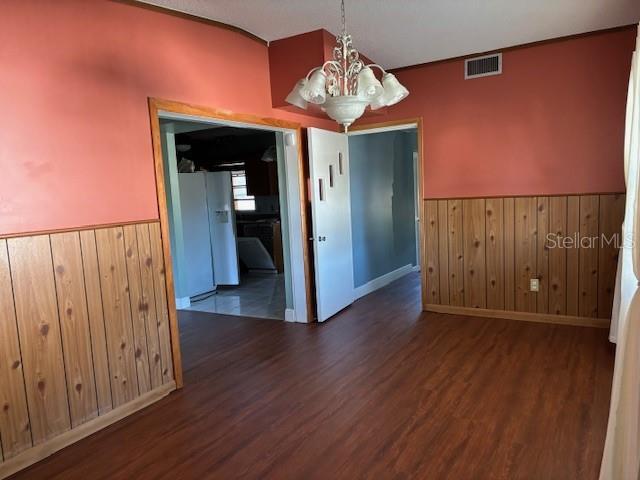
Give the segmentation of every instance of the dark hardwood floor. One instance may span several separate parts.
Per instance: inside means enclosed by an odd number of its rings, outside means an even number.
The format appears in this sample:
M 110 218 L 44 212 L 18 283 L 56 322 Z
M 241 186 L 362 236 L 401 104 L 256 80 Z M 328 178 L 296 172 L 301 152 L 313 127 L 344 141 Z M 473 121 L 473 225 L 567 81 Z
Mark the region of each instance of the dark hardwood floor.
M 181 314 L 182 343 L 185 366 L 185 388 L 139 413 L 64 450 L 15 477 L 22 479 L 232 479 L 236 478 L 277 479 L 537 479 L 597 479 L 604 442 L 614 354 L 605 330 L 420 313 L 418 276 L 413 274 L 359 301 L 326 324 L 312 326 L 191 312 Z

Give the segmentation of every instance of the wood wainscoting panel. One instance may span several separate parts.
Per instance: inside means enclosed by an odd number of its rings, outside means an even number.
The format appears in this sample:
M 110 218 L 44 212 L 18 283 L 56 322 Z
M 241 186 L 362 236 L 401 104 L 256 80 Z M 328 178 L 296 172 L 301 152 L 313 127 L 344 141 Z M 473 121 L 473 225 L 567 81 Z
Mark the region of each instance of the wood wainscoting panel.
M 448 211 L 447 200 L 438 200 L 438 238 L 439 260 L 439 269 L 438 274 L 439 278 L 440 300 L 440 304 L 449 305 L 449 262 L 448 239 Z
M 20 343 L 31 427 L 34 445 L 42 443 L 70 429 L 71 424 L 64 363 L 50 240 L 49 235 L 32 237 L 12 238 L 7 240 Z
M 25 389 L 23 368 L 18 335 L 7 244 L 6 240 L 0 238 L 0 407 L 0 461 L 8 459 L 31 447 L 32 441 Z
M 464 248 L 463 225 L 463 204 L 462 200 L 450 200 L 448 203 L 448 237 L 449 243 L 448 248 L 449 260 L 448 264 L 449 282 L 449 292 L 450 304 L 456 306 L 464 306 L 464 278 L 465 274 L 464 265 Z
M 426 283 L 427 303 L 440 303 L 439 259 L 440 261 L 439 248 L 438 207 L 438 202 L 434 200 L 425 202 L 424 216 L 425 228 L 426 231 L 425 236 L 426 274 Z
M 517 197 L 515 201 L 515 276 L 516 282 L 515 311 L 536 312 L 537 308 L 537 300 L 530 288 L 530 278 L 537 278 L 536 267 L 537 241 L 537 212 L 536 197 Z
M 154 275 L 149 228 L 147 224 L 136 225 L 136 231 L 138 242 L 139 264 L 141 275 L 141 301 L 146 323 L 147 342 L 149 357 L 150 375 L 152 390 L 163 384 L 162 373 L 162 367 L 159 334 L 158 329 L 158 319 L 154 287 Z
M 548 270 L 549 286 L 549 296 L 548 305 L 549 313 L 559 315 L 566 315 L 567 292 L 566 290 L 567 274 L 567 255 L 566 251 L 560 248 L 554 248 L 558 245 L 549 245 L 548 253 L 549 271 Z M 556 240 L 566 235 L 567 229 L 567 197 L 551 197 L 549 200 L 549 232 L 553 235 Z
M 618 263 L 619 249 L 620 245 L 619 240 L 615 235 L 620 233 L 620 225 L 624 218 L 625 202 L 625 195 L 600 195 L 600 206 L 599 229 L 602 243 L 599 254 L 598 263 L 598 270 L 599 274 L 598 283 L 598 302 L 597 309 L 600 316 L 612 311 L 614 292 L 614 288 Z
M 535 295 L 537 303 L 537 313 L 549 313 L 549 246 L 547 236 L 549 232 L 549 197 L 537 197 L 537 225 L 536 234 L 537 242 L 536 265 L 536 272 L 539 283 L 539 290 Z
M 505 239 L 504 218 L 504 202 L 502 198 L 488 198 L 485 204 L 486 226 L 486 280 L 487 296 L 486 307 L 490 309 L 497 309 L 501 310 L 505 308 L 505 268 L 504 261 L 505 257 L 504 246 Z
M 106 425 L 175 388 L 168 314 L 168 308 L 160 228 L 156 221 L 93 229 L 85 227 L 79 230 L 0 238 L 0 479 L 5 471 L 15 471 L 15 466 L 33 463 L 69 442 Z
M 465 270 L 464 285 L 464 306 L 472 308 L 486 308 L 486 267 L 485 244 L 485 199 L 464 199 L 463 204 L 463 221 L 464 265 Z
M 599 248 L 595 248 L 590 244 L 594 241 L 599 242 L 599 227 L 598 223 L 599 217 L 599 195 L 585 195 L 580 198 L 580 241 L 590 245 L 586 248 L 580 245 L 579 252 L 579 304 L 578 315 L 584 317 L 598 317 L 597 307 L 598 293 L 598 259 Z
M 515 198 L 503 198 L 504 218 L 504 266 L 505 278 L 504 282 L 505 294 L 505 310 L 511 311 L 515 310 Z
M 572 316 L 577 316 L 579 313 L 579 248 L 566 248 L 566 264 L 567 268 L 566 275 L 566 314 Z M 579 241 L 580 229 L 580 196 L 571 196 L 567 198 L 567 238 Z
M 107 346 L 109 354 L 112 396 L 114 407 L 127 403 L 139 395 L 134 346 L 133 329 L 131 317 L 131 310 L 124 244 L 124 235 L 122 227 L 115 227 L 96 230 L 96 240 L 98 251 L 98 259 L 101 276 L 101 287 L 106 330 Z
M 537 315 L 543 322 L 558 316 L 559 323 L 573 322 L 601 326 L 602 322 L 586 322 L 587 318 L 610 320 L 617 263 L 622 221 L 624 214 L 624 194 L 599 194 L 465 199 L 425 200 L 427 248 L 422 268 L 428 268 L 428 305 L 446 305 L 492 311 L 512 312 L 514 317 L 530 319 Z M 531 291 L 531 279 L 538 279 L 538 291 Z M 527 315 L 515 315 L 520 311 Z
M 95 236 L 95 231 L 90 230 L 79 232 L 81 244 L 83 268 L 88 316 L 90 325 L 92 348 L 92 355 L 94 367 L 97 398 L 99 414 L 103 415 L 113 408 L 110 379 L 109 362 L 107 350 L 106 331 L 104 320 L 102 294 Z
M 168 383 L 173 382 L 174 378 L 173 361 L 173 351 L 171 341 L 171 327 L 169 323 L 169 317 L 167 293 L 163 251 L 162 246 L 160 224 L 158 223 L 149 224 L 149 229 L 151 244 L 151 266 L 154 272 L 154 287 L 156 306 L 158 333 L 160 345 L 162 368 L 162 375 L 163 383 Z M 178 338 L 177 332 L 174 338 Z
M 132 323 L 133 328 L 134 354 L 138 380 L 139 394 L 143 394 L 151 390 L 151 383 L 149 361 L 149 355 L 147 343 L 147 317 L 142 286 L 140 267 L 136 226 L 128 225 L 123 228 L 125 247 L 125 251 Z
M 72 427 L 75 427 L 97 416 L 98 411 L 93 362 L 91 350 L 91 337 L 89 324 L 80 238 L 78 231 L 51 235 L 51 244 L 62 338 L 69 405 Z

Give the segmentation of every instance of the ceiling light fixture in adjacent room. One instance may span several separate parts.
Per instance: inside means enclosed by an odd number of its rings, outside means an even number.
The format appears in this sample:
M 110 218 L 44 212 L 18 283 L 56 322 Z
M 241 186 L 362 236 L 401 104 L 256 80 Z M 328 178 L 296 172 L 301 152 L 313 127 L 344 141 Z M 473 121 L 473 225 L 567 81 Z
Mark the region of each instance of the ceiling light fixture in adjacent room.
M 344 126 L 345 132 L 352 123 L 363 115 L 367 106 L 374 110 L 396 104 L 410 93 L 396 78 L 393 74 L 387 72 L 377 64 L 366 65 L 360 60 L 358 51 L 353 47 L 352 38 L 346 31 L 346 25 L 344 0 L 341 0 L 342 32 L 337 38 L 337 44 L 333 52 L 334 58 L 311 70 L 306 77 L 298 81 L 293 89 L 286 98 L 287 103 L 306 109 L 309 103 L 318 104 L 327 115 L 338 123 Z M 382 82 L 377 79 L 373 71 L 374 67 L 382 72 Z

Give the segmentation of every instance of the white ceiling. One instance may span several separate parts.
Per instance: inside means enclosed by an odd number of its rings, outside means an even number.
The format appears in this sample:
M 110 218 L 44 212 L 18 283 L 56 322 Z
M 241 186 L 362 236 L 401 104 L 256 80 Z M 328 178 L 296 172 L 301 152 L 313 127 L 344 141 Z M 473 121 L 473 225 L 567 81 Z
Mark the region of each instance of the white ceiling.
M 400 67 L 498 49 L 526 43 L 636 23 L 640 21 L 640 0 L 346 0 L 347 28 L 353 37 L 355 47 L 364 54 L 388 68 Z M 339 0 L 142 0 L 145 2 L 237 26 L 268 41 L 323 28 L 333 33 L 340 32 L 340 15 Z

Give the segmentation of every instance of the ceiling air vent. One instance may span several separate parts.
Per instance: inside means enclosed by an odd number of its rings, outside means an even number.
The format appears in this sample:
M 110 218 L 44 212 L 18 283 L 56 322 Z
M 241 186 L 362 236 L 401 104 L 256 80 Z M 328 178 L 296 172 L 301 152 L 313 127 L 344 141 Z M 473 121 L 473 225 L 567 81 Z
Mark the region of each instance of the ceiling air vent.
M 477 57 L 465 60 L 465 79 L 469 79 L 494 75 L 498 75 L 502 73 L 502 54 L 500 53 Z

